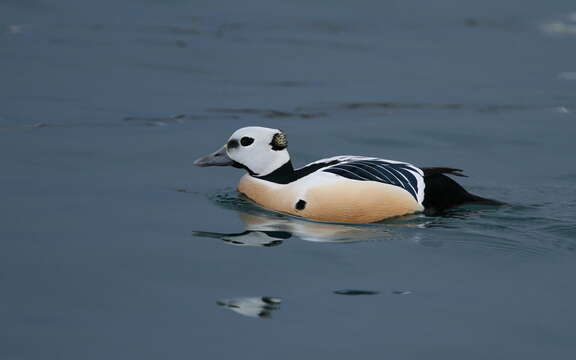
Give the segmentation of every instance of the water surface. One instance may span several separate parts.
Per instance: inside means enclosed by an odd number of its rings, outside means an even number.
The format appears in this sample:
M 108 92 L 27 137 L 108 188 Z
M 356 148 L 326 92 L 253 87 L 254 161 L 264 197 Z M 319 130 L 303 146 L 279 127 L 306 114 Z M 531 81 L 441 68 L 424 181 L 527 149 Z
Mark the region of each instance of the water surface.
M 0 188 L 1 204 L 0 281 L 2 285 L 0 355 L 7 359 L 197 358 L 218 359 L 237 356 L 275 359 L 377 357 L 404 359 L 573 359 L 576 349 L 573 339 L 576 260 L 574 136 L 576 108 L 574 5 L 571 1 L 414 1 L 243 1 L 136 1 L 87 3 L 68 0 L 0 0 Z M 221 146 L 236 128 L 258 124 L 285 130 L 296 165 L 339 154 L 377 156 L 427 166 L 461 167 L 470 177 L 459 181 L 474 193 L 508 202 L 508 207 L 459 209 L 442 218 L 419 217 L 363 226 L 320 224 L 262 211 L 239 198 L 233 189 L 241 173 L 235 169 L 193 168 L 192 160 Z

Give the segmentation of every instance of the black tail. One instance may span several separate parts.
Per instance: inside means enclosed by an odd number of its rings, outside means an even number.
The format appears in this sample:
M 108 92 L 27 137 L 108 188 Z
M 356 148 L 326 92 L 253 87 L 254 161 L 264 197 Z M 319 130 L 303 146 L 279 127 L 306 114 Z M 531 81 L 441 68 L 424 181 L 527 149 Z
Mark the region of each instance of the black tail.
M 437 215 L 452 207 L 468 203 L 473 203 L 487 205 L 504 205 L 504 203 L 498 201 L 480 197 L 467 192 L 462 186 L 445 174 L 456 176 L 466 177 L 460 169 L 446 168 L 422 168 L 424 173 L 425 191 L 425 195 L 423 203 L 425 215 Z

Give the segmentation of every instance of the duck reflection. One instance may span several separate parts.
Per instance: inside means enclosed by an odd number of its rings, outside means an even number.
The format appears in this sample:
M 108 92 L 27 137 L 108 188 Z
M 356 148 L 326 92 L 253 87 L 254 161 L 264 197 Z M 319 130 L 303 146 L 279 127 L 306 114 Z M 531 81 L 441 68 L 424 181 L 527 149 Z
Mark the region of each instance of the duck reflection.
M 238 233 L 226 233 L 206 232 L 198 231 L 193 233 L 193 235 L 202 237 L 219 239 L 232 245 L 243 246 L 259 246 L 270 247 L 282 244 L 283 240 L 293 237 L 291 233 L 283 231 L 259 231 L 248 230 Z
M 217 302 L 218 305 L 244 316 L 258 318 L 269 318 L 272 316 L 272 312 L 278 310 L 283 299 L 276 297 L 263 296 L 265 297 L 246 297 L 223 300 Z
M 435 247 L 441 247 L 444 241 L 434 238 L 423 238 L 422 232 L 418 231 L 419 228 L 450 228 L 458 225 L 455 221 L 474 217 L 479 214 L 479 210 L 463 208 L 452 211 L 437 217 L 433 217 L 416 214 L 392 218 L 378 223 L 364 224 L 349 224 L 317 222 L 296 217 L 264 210 L 232 189 L 228 189 L 211 196 L 212 200 L 219 206 L 236 212 L 244 225 L 244 231 L 233 233 L 228 233 L 197 231 L 193 232 L 194 236 L 217 239 L 236 246 L 249 246 L 272 247 L 280 245 L 287 239 L 296 238 L 307 241 L 329 243 L 343 243 L 400 239 L 406 239 L 424 246 Z
M 370 240 L 382 240 L 391 239 L 394 235 L 390 228 L 380 225 L 350 225 L 315 222 L 282 215 L 250 213 L 236 210 L 246 230 L 238 233 L 224 233 L 197 231 L 192 234 L 196 236 L 219 239 L 232 245 L 245 246 L 263 246 L 270 247 L 280 245 L 284 240 L 294 237 L 307 241 L 318 242 L 354 242 Z

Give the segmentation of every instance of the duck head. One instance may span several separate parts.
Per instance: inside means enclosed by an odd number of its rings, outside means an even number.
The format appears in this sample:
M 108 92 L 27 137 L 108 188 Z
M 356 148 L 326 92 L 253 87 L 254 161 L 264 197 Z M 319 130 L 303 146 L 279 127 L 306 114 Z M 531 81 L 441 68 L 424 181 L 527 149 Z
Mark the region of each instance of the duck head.
M 215 152 L 195 160 L 194 164 L 201 167 L 214 166 L 230 166 L 246 169 L 251 175 L 258 176 L 265 176 L 289 162 L 290 158 L 287 148 L 287 139 L 281 130 L 261 127 L 245 127 L 234 132 L 225 145 Z

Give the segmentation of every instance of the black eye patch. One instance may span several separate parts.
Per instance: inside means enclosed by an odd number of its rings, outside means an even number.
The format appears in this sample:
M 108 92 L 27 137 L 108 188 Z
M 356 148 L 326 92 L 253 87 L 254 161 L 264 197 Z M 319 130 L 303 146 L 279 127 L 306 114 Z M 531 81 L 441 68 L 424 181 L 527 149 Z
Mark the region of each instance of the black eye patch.
M 227 144 L 227 148 L 230 149 L 235 148 L 239 146 L 239 144 L 237 140 L 229 140 Z
M 254 139 L 250 137 L 242 137 L 240 141 L 241 145 L 243 146 L 247 146 L 251 145 L 254 141 Z

